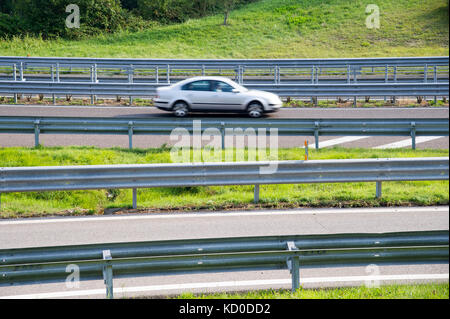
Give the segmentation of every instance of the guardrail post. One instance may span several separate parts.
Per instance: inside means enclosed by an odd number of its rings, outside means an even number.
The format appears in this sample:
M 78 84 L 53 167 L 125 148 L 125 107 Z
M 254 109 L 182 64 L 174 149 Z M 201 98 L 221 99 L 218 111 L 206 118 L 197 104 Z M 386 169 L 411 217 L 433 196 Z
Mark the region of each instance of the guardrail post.
M 51 79 L 53 83 L 55 80 L 55 68 L 53 64 L 51 66 Z M 57 104 L 56 103 L 56 97 L 54 93 L 53 92 L 52 97 L 53 105 Z
M 425 64 L 424 71 L 424 83 L 427 83 L 428 81 L 428 64 Z M 426 101 L 427 100 L 427 96 L 424 96 L 424 100 Z
M 205 76 L 205 65 L 202 65 L 201 71 L 201 75 L 204 76 Z
M 129 83 L 133 83 L 133 79 L 134 71 L 133 65 L 131 64 L 128 70 L 128 81 Z M 132 105 L 133 101 L 133 97 L 131 96 L 129 97 L 130 101 L 130 105 Z
M 132 203 L 133 201 L 132 205 L 133 209 L 136 209 L 137 207 L 137 190 L 138 189 L 134 188 L 132 190 Z
M 394 71 L 393 77 L 394 83 L 397 83 L 397 65 L 395 65 L 394 68 L 393 73 Z M 396 96 L 393 96 L 392 98 L 392 102 L 395 103 L 396 101 Z
M 254 187 L 254 202 L 255 204 L 259 202 L 259 194 L 260 186 L 259 184 L 255 184 Z
M 167 73 L 166 75 L 167 79 L 167 83 L 170 84 L 170 65 L 167 65 Z
M 93 64 L 90 68 L 90 73 L 91 73 L 90 75 L 92 84 L 93 82 L 94 84 L 94 67 Z
M 280 83 L 279 74 L 279 66 L 275 66 L 274 71 L 274 82 L 275 84 L 279 84 Z
M 134 69 L 132 63 L 129 67 L 128 72 L 128 81 L 129 83 L 133 83 Z
M 94 64 L 94 73 L 93 71 L 94 79 L 94 83 L 98 83 L 97 74 L 98 70 L 97 69 L 97 64 Z M 93 103 L 91 104 L 94 104 L 96 100 L 96 95 L 93 95 Z
M 15 64 L 13 64 L 13 80 L 16 81 L 17 81 L 17 65 Z M 17 93 L 14 93 L 14 102 L 16 105 L 17 101 Z
M 94 65 L 92 65 L 91 68 L 91 82 L 94 83 L 95 83 L 94 70 Z M 95 104 L 95 98 L 93 94 L 91 94 L 91 103 L 92 105 Z
M 376 184 L 376 197 L 377 199 L 381 198 L 382 194 L 382 183 L 381 181 L 377 181 Z
M 292 279 L 292 291 L 294 292 L 298 289 L 300 288 L 300 284 L 299 263 L 299 256 L 293 256 L 288 258 L 287 264 L 288 268 L 290 271 Z M 298 249 L 293 241 L 289 241 L 288 243 L 287 241 L 287 249 L 290 251 L 296 251 L 300 250 Z
M 434 83 L 437 83 L 437 67 L 435 64 L 434 69 Z M 434 104 L 436 107 L 437 103 L 437 96 L 434 96 Z
M 412 149 L 415 150 L 416 148 L 416 124 L 415 122 L 411 122 L 411 131 L 412 145 Z
M 104 282 L 106 286 L 106 298 L 110 299 L 114 299 L 113 292 L 113 278 L 112 263 L 111 265 L 112 258 L 110 250 L 103 250 L 102 255 L 103 253 L 103 259 L 105 262 L 103 268 L 103 274 Z
M 223 122 L 221 122 L 221 126 L 220 130 L 221 134 L 221 145 L 223 151 L 225 148 L 225 123 Z
M 243 83 L 243 69 L 242 65 L 239 65 L 238 70 L 238 83 L 241 84 Z
M 388 83 L 388 65 L 385 65 L 385 83 Z M 386 96 L 384 96 L 384 102 L 388 101 L 387 100 Z
M 157 84 L 159 84 L 159 66 L 156 66 L 155 71 L 155 79 Z
M 353 78 L 355 85 L 357 82 L 357 75 L 356 68 L 353 68 Z M 357 96 L 354 96 L 354 100 L 353 103 L 354 107 L 357 107 Z
M 59 84 L 60 80 L 60 76 L 59 63 L 57 63 L 56 66 L 56 82 L 58 82 Z
M 35 141 L 35 147 L 38 147 L 39 145 L 39 141 L 40 127 L 39 129 L 40 120 L 36 120 L 34 123 L 34 127 Z
M 133 147 L 133 123 L 131 120 L 128 124 L 128 129 L 129 145 L 129 149 L 132 149 Z
M 427 83 L 428 73 L 428 64 L 425 64 L 424 69 L 424 83 Z
M 296 257 L 291 258 L 292 267 L 291 271 L 292 281 L 292 291 L 294 292 L 300 288 L 300 283 L 299 264 L 299 258 L 298 256 Z
M 19 70 L 20 74 L 19 72 L 20 76 L 20 81 L 24 81 L 24 71 L 23 62 L 20 62 L 20 68 Z
M 316 121 L 315 124 L 314 136 L 315 140 L 315 148 L 318 149 L 319 149 L 319 122 Z
M 347 65 L 347 83 L 350 84 L 351 80 L 351 74 L 350 76 L 351 70 L 351 69 L 350 65 Z

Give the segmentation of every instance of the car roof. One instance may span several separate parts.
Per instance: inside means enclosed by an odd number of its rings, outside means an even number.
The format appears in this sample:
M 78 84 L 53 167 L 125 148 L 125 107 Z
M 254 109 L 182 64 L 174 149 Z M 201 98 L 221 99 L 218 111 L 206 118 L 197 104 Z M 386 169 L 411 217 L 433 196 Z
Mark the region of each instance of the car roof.
M 235 82 L 230 79 L 226 77 L 214 76 L 198 76 L 196 77 L 192 77 L 184 80 L 177 83 L 177 85 L 182 84 L 188 83 L 193 81 L 206 80 L 212 80 L 230 82 Z

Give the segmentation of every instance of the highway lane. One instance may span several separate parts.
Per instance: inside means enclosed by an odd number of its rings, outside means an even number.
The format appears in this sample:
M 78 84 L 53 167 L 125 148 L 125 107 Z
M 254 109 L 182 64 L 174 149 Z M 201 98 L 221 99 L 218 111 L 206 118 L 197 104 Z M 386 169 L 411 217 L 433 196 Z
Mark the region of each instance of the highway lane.
M 277 112 L 268 114 L 267 118 L 374 118 L 449 118 L 449 108 L 374 108 L 284 108 Z M 112 107 L 104 106 L 58 106 L 0 105 L 0 116 L 63 116 L 86 117 L 141 117 L 145 118 L 154 117 L 173 118 L 172 113 L 160 110 L 154 107 L 122 107 L 116 106 Z M 249 118 L 245 115 L 233 114 L 213 114 L 193 113 L 192 117 L 242 117 Z
M 348 108 L 285 108 L 276 113 L 266 115 L 270 118 L 449 118 L 449 108 L 366 108 L 362 109 Z M 168 119 L 173 118 L 172 114 L 157 109 L 153 107 L 101 107 L 79 106 L 22 106 L 0 105 L 0 116 L 59 116 L 92 117 L 158 118 Z M 128 147 L 128 136 L 96 135 L 49 135 L 43 134 L 40 138 L 41 144 L 47 146 L 90 145 L 100 147 Z M 411 147 L 409 139 L 402 137 L 371 137 L 362 139 L 358 138 L 338 137 L 320 137 L 321 147 L 337 146 L 350 147 L 382 147 L 386 145 L 394 145 L 391 147 Z M 27 135 L 19 134 L 0 134 L 0 147 L 22 146 L 29 147 L 34 145 L 34 137 L 31 133 Z M 171 141 L 168 136 L 133 136 L 133 145 L 140 148 L 159 147 L 164 144 L 172 145 L 178 141 Z M 302 146 L 307 139 L 311 146 L 314 142 L 312 137 L 278 137 L 278 147 L 295 147 Z M 430 140 L 417 140 L 417 148 L 439 148 L 444 149 L 448 148 L 449 142 L 448 137 L 442 137 Z M 233 118 L 246 115 L 230 114 L 195 114 L 191 117 L 228 117 Z M 404 141 L 408 142 L 398 144 Z
M 438 207 L 331 209 L 303 209 L 276 211 L 270 211 L 151 214 L 114 216 L 6 220 L 0 221 L 0 248 L 12 248 L 79 244 L 199 238 L 302 234 L 315 234 L 381 232 L 425 230 L 449 230 L 449 206 Z M 146 277 L 139 278 L 118 279 L 114 281 L 118 294 L 156 296 L 179 293 L 184 291 L 205 292 L 270 288 L 290 288 L 290 278 L 288 270 L 270 271 Z M 36 294 L 28 297 L 42 297 L 44 293 L 53 293 L 50 298 L 104 298 L 104 287 L 102 281 L 82 281 L 79 288 L 68 288 L 63 284 L 54 284 L 8 287 L 0 287 L 0 297 Z M 301 271 L 304 287 L 321 287 L 363 284 L 368 274 L 368 269 L 364 267 L 351 267 L 349 268 L 303 268 Z M 397 282 L 448 281 L 448 264 L 434 265 L 381 266 L 376 274 L 393 279 Z

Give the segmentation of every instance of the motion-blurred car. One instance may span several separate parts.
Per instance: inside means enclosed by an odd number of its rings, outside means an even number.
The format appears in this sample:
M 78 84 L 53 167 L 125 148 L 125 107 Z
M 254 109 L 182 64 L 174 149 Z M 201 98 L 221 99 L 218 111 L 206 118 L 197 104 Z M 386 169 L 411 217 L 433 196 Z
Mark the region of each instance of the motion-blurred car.
M 171 111 L 178 117 L 184 117 L 190 112 L 235 112 L 246 113 L 251 117 L 256 118 L 261 117 L 264 113 L 277 111 L 282 106 L 282 102 L 278 95 L 269 92 L 254 90 L 249 90 L 233 81 L 224 77 L 216 77 L 205 76 L 187 79 L 167 87 L 161 87 L 157 89 L 157 95 L 154 101 L 156 107 L 162 110 Z

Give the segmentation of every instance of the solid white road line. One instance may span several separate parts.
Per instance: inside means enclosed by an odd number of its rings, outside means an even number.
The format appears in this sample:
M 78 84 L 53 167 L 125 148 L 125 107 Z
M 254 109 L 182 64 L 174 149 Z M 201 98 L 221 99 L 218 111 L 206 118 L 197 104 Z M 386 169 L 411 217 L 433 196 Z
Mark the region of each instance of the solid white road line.
M 325 141 L 321 142 L 319 140 L 319 148 L 322 148 L 340 144 L 351 142 L 362 139 L 368 138 L 371 136 L 347 136 L 339 138 L 338 138 Z M 305 146 L 301 147 L 304 148 L 304 147 Z
M 260 286 L 269 285 L 284 285 L 291 284 L 291 278 L 287 279 L 256 280 L 240 281 L 210 282 L 198 283 L 176 284 L 164 285 L 144 286 L 138 287 L 114 288 L 114 294 L 122 294 L 140 292 L 177 290 L 198 289 L 212 288 L 235 287 Z M 449 273 L 445 274 L 421 274 L 399 275 L 360 276 L 328 277 L 306 278 L 300 278 L 300 284 L 314 283 L 353 282 L 369 282 L 372 284 L 376 281 L 390 281 L 413 280 L 436 280 L 449 279 Z M 85 290 L 32 294 L 9 296 L 2 296 L 0 299 L 39 299 L 98 295 L 105 294 L 105 289 L 94 289 L 90 290 Z
M 217 212 L 205 213 L 201 212 L 193 213 L 185 213 L 143 214 L 108 216 L 97 216 L 71 217 L 27 218 L 16 220 L 10 220 L 0 221 L 0 226 L 16 225 L 35 224 L 60 223 L 76 222 L 113 221 L 138 220 L 157 219 L 188 218 L 221 217 L 252 216 L 250 217 L 263 216 L 303 215 L 341 214 L 363 214 L 386 213 L 397 213 L 432 212 L 438 213 L 441 212 L 449 212 L 449 206 L 436 206 L 432 207 L 398 207 L 376 208 L 342 208 L 320 209 L 322 208 L 313 209 L 277 210 L 260 211 L 222 212 Z
M 376 149 L 384 149 L 395 148 L 410 147 L 412 144 L 412 140 L 410 137 L 409 139 L 403 140 L 396 142 L 379 146 L 373 148 Z M 442 136 L 424 136 L 420 137 L 416 137 L 416 144 L 422 143 L 430 141 L 437 139 L 442 138 Z

